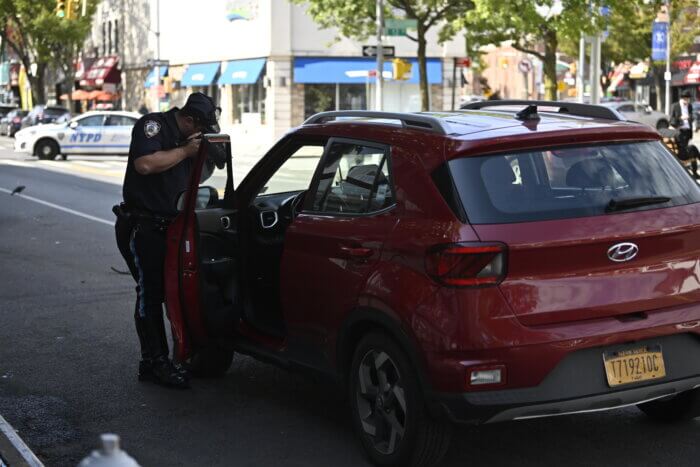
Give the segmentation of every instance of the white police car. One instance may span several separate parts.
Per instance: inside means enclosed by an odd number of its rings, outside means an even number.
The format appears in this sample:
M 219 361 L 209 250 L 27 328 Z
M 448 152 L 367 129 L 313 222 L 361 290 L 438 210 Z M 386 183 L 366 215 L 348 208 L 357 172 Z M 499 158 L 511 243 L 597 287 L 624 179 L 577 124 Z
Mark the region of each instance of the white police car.
M 15 151 L 38 156 L 40 159 L 53 160 L 60 154 L 65 161 L 67 155 L 80 154 L 100 155 L 105 154 L 128 154 L 132 128 L 141 115 L 133 112 L 117 111 L 91 111 L 80 115 L 65 123 L 37 125 L 20 130 L 15 135 Z

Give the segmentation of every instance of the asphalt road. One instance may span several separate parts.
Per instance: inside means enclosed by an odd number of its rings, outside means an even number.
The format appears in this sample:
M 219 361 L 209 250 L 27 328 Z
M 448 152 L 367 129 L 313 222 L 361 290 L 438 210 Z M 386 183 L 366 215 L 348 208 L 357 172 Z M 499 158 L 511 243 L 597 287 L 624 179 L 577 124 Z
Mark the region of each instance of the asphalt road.
M 178 392 L 135 381 L 138 347 L 132 323 L 133 287 L 130 277 L 116 274 L 109 267 L 124 268 L 114 242 L 113 227 L 100 221 L 112 221 L 111 206 L 120 199 L 119 166 L 123 167 L 123 159 L 76 158 L 56 167 L 10 153 L 8 139 L 0 139 L 0 189 L 12 190 L 16 185 L 26 185 L 24 195 L 86 213 L 92 220 L 0 191 L 0 414 L 9 421 L 38 456 L 50 466 L 73 466 L 96 446 L 100 432 L 120 433 L 124 448 L 144 466 L 178 465 L 295 466 L 366 466 L 353 435 L 345 405 L 328 386 L 239 355 L 224 379 L 194 381 L 191 391 Z M 700 420 L 680 425 L 654 425 L 634 408 L 603 413 L 458 429 L 445 466 L 540 466 L 545 465 L 698 466 Z

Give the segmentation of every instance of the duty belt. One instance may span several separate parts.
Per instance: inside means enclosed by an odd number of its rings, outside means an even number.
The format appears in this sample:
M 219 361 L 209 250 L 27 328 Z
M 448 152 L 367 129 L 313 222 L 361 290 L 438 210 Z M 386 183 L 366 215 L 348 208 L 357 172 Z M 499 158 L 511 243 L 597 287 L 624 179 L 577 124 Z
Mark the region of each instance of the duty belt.
M 148 211 L 130 207 L 123 203 L 119 203 L 121 204 L 113 206 L 112 210 L 117 217 L 135 223 L 146 221 L 144 222 L 150 222 L 162 227 L 167 227 L 172 222 L 173 217 L 153 213 Z

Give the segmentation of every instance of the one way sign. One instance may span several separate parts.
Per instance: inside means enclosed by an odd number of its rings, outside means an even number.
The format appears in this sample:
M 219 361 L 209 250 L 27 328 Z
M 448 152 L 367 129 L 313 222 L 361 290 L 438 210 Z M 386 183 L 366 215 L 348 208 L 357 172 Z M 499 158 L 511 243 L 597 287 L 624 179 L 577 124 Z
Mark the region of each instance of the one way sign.
M 362 45 L 362 55 L 368 57 L 377 57 L 377 46 L 373 45 Z M 395 46 L 382 46 L 383 57 L 395 57 Z

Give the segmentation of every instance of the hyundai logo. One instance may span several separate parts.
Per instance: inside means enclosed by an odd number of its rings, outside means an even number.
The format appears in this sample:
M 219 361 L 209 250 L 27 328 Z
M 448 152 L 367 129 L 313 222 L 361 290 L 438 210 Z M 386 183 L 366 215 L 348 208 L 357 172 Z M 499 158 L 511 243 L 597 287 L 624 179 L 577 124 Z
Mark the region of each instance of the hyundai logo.
M 611 261 L 618 262 L 623 262 L 628 261 L 634 258 L 638 253 L 639 249 L 637 245 L 633 243 L 628 242 L 624 242 L 613 245 L 609 248 L 607 253 L 608 257 Z

